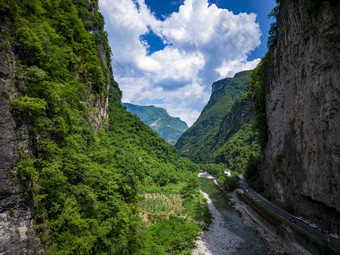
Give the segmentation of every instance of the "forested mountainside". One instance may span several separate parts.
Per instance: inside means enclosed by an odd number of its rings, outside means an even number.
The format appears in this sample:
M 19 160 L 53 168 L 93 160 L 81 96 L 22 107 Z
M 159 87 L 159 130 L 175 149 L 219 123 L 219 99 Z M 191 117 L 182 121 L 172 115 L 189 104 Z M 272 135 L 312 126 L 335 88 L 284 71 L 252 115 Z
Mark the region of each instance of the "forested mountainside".
M 126 107 L 128 111 L 132 113 L 137 115 L 143 122 L 150 126 L 152 130 L 156 132 L 159 136 L 165 139 L 169 144 L 174 145 L 178 139 L 188 128 L 187 124 L 179 118 L 170 116 L 165 109 L 153 106 L 145 106 L 135 105 L 127 103 L 121 104 Z
M 98 0 L 24 1 L 6 0 L 0 2 L 0 109 L 1 113 L 0 122 L 0 254 L 130 254 L 138 252 L 142 254 L 164 254 L 169 249 L 180 252 L 188 249 L 200 230 L 199 222 L 203 222 L 204 201 L 198 191 L 197 166 L 184 158 L 179 158 L 177 152 L 137 117 L 127 112 L 121 104 L 121 92 L 112 75 L 110 53 L 102 15 L 98 11 Z M 176 197 L 179 204 L 176 213 L 167 205 L 162 206 L 163 214 L 156 207 L 150 208 L 145 204 L 171 197 Z M 153 225 L 147 229 L 141 214 L 148 216 Z M 163 239 L 158 238 L 161 231 Z
M 215 136 L 206 146 L 206 150 L 212 155 L 213 163 L 223 163 L 229 168 L 239 173 L 243 173 L 247 165 L 250 158 L 257 158 L 260 154 L 260 147 L 258 141 L 258 134 L 255 130 L 254 125 L 255 110 L 247 92 L 244 95 L 237 99 L 231 109 L 223 119 L 220 125 L 218 133 Z
M 281 0 L 272 14 L 277 17 L 277 23 L 272 25 L 269 54 L 262 61 L 262 66 L 253 84 L 253 92 L 259 103 L 258 108 L 258 124 L 262 124 L 261 132 L 263 151 L 263 168 L 261 175 L 266 193 L 278 204 L 287 206 L 326 229 L 330 229 L 335 232 L 340 232 L 340 135 L 339 131 L 340 115 L 339 103 L 340 93 L 339 85 L 340 47 L 340 8 L 339 1 L 329 1 Z
M 253 129 L 255 112 L 254 108 L 247 93 L 247 88 L 250 83 L 250 71 L 244 71 L 236 74 L 233 78 L 228 78 L 215 82 L 212 86 L 212 92 L 210 100 L 204 108 L 200 116 L 194 124 L 181 136 L 176 145 L 176 147 L 181 155 L 185 155 L 197 163 L 222 163 L 226 164 L 228 168 L 242 172 L 246 166 L 249 157 L 259 154 L 259 147 L 255 141 L 256 133 Z
M 246 92 L 246 88 L 250 81 L 250 71 L 246 71 L 236 74 L 234 78 L 226 78 L 213 83 L 212 88 L 212 93 L 209 101 L 202 111 L 199 117 L 191 127 L 180 137 L 175 146 L 181 155 L 184 155 L 198 162 L 209 160 L 210 159 L 201 159 L 199 153 L 203 147 L 203 145 L 206 141 L 211 140 L 214 135 L 218 132 L 220 124 L 222 120 L 230 109 L 237 98 Z

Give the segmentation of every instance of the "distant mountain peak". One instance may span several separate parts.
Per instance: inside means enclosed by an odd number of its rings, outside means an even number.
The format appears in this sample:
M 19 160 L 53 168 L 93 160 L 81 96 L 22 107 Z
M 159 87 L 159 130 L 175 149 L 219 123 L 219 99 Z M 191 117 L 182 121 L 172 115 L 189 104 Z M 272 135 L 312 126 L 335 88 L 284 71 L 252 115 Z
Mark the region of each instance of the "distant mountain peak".
M 146 106 L 136 105 L 128 103 L 122 103 L 122 105 L 126 107 L 128 111 L 132 113 L 137 115 L 143 122 L 150 126 L 152 130 L 156 132 L 161 137 L 165 139 L 169 144 L 174 145 L 178 139 L 188 128 L 187 124 L 178 117 L 173 117 L 169 115 L 165 109 L 152 105 Z

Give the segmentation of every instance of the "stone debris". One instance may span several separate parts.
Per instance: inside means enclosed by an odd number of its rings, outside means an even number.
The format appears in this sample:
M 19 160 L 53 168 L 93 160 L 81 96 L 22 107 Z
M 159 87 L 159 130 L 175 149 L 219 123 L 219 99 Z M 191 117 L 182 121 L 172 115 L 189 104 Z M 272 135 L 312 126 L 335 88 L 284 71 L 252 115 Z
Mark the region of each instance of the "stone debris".
M 196 255 L 221 255 L 236 254 L 238 247 L 245 241 L 233 233 L 228 229 L 228 225 L 224 221 L 221 214 L 219 212 L 214 206 L 210 198 L 206 193 L 202 192 L 202 193 L 207 200 L 208 205 L 212 215 L 213 219 L 208 231 L 202 232 L 200 239 L 196 241 L 196 247 L 191 254 Z

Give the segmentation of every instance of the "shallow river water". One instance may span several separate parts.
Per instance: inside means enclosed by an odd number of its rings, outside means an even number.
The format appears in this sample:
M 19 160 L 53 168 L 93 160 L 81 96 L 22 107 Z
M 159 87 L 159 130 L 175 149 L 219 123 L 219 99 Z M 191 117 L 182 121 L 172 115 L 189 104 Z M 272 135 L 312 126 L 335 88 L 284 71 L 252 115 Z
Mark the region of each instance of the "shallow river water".
M 250 229 L 246 229 L 243 225 L 242 218 L 239 212 L 234 209 L 231 205 L 229 205 L 228 197 L 215 185 L 213 181 L 203 177 L 199 179 L 201 179 L 201 190 L 209 195 L 209 197 L 212 201 L 214 206 L 221 215 L 222 218 L 225 223 L 226 227 L 230 231 L 237 236 L 244 240 L 243 241 L 238 248 L 235 254 L 240 255 L 264 255 L 269 253 L 263 241 L 257 236 L 255 232 Z

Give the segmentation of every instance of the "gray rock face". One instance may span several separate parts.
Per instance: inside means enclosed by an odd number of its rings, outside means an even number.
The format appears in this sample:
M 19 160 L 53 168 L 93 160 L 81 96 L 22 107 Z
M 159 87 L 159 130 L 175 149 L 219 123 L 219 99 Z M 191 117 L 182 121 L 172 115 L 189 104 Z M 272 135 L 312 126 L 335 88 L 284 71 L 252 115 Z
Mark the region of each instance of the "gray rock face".
M 25 202 L 25 195 L 18 180 L 15 177 L 16 165 L 18 161 L 17 153 L 19 149 L 24 151 L 28 149 L 28 127 L 24 124 L 20 127 L 22 132 L 16 132 L 16 125 L 10 110 L 10 95 L 14 93 L 14 79 L 15 63 L 13 54 L 9 42 L 5 40 L 0 40 L 0 156 L 1 154 L 0 163 L 0 254 L 12 255 L 25 254 L 37 254 L 39 250 L 40 242 L 38 238 L 36 238 L 32 232 L 32 214 L 30 208 Z
M 274 196 L 276 201 L 281 204 L 292 204 L 299 213 L 311 218 L 316 222 L 325 227 L 340 232 L 340 82 L 340 7 L 332 5 L 328 2 L 323 2 L 314 10 L 308 7 L 306 1 L 302 0 L 291 1 L 285 0 L 281 1 L 280 12 L 277 20 L 278 28 L 278 34 L 277 43 L 271 48 L 270 61 L 266 89 L 266 107 L 269 138 L 265 151 L 266 164 L 262 174 L 265 184 L 266 191 Z
M 108 119 L 109 115 L 108 111 L 109 105 L 109 95 L 110 85 L 111 85 L 109 81 L 106 81 L 105 84 L 106 93 L 99 98 L 95 96 L 95 93 L 93 93 L 94 89 L 92 88 L 90 84 L 88 84 L 88 89 L 90 92 L 89 98 L 88 99 L 89 105 L 93 105 L 95 106 L 89 109 L 89 113 L 88 120 L 92 127 L 96 129 L 102 128 L 103 124 L 103 120 L 104 120 Z M 109 66 L 111 66 L 110 62 L 106 54 L 106 50 L 108 50 L 102 45 L 98 45 L 98 56 L 103 59 L 103 63 L 105 63 Z M 105 68 L 101 65 L 99 66 L 103 69 Z

